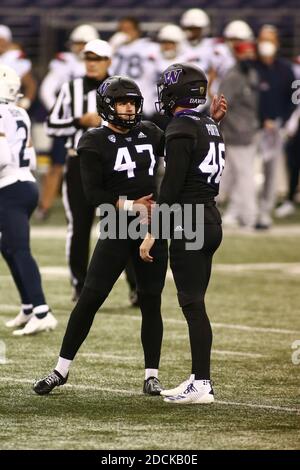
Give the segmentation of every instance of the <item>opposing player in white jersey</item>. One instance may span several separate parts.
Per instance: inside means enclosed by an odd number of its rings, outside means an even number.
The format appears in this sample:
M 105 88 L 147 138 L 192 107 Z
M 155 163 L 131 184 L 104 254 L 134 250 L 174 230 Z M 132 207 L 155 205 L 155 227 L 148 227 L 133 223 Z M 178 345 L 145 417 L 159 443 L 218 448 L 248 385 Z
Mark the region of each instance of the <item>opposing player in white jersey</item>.
M 70 47 L 70 51 L 66 52 L 59 52 L 49 65 L 49 70 L 42 82 L 40 90 L 40 97 L 48 112 L 50 111 L 54 104 L 58 93 L 63 83 L 67 82 L 75 78 L 84 76 L 85 72 L 85 67 L 83 58 L 81 53 L 86 43 L 99 37 L 98 31 L 92 25 L 86 24 L 82 24 L 75 28 L 71 33 L 69 39 Z
M 123 42 L 119 47 L 115 47 L 115 52 L 112 60 L 111 75 L 124 75 L 129 77 L 134 80 L 139 87 L 144 98 L 144 103 L 143 112 L 144 116 L 148 118 L 152 116 L 155 112 L 153 89 L 153 84 L 156 80 L 155 69 L 155 53 L 157 50 L 157 45 L 148 38 L 141 37 L 141 31 L 138 21 L 132 17 L 125 17 L 120 20 L 118 28 L 118 32 L 123 33 Z
M 0 236 L 1 253 L 10 270 L 21 299 L 22 306 L 19 314 L 14 319 L 7 322 L 5 326 L 15 328 L 25 326 L 21 329 L 16 330 L 12 333 L 18 336 L 31 334 L 46 330 L 52 330 L 57 326 L 57 321 L 51 313 L 43 292 L 39 270 L 30 250 L 29 219 L 38 202 L 38 191 L 34 176 L 31 171 L 35 166 L 35 152 L 31 142 L 30 133 L 30 120 L 27 112 L 16 104 L 21 83 L 19 77 L 13 69 L 1 64 L 0 69 Z
M 214 46 L 216 42 L 216 39 L 207 37 L 210 27 L 210 17 L 201 9 L 193 8 L 184 12 L 180 19 L 180 27 L 184 30 L 186 35 L 185 52 L 185 61 L 193 64 L 199 67 L 207 74 L 211 67 L 211 59 Z
M 170 65 L 176 62 L 185 62 L 185 47 L 184 49 L 185 36 L 183 30 L 179 26 L 172 24 L 167 24 L 160 29 L 157 35 L 157 41 L 159 42 L 159 46 L 155 60 L 155 66 L 157 77 L 159 77 L 166 68 Z M 154 86 L 156 95 L 157 95 L 156 89 Z
M 28 110 L 36 96 L 37 90 L 37 83 L 33 76 L 31 71 L 32 67 L 32 63 L 25 55 L 21 47 L 17 44 L 12 42 L 12 33 L 9 27 L 5 25 L 0 25 L 0 65 L 6 65 L 14 69 L 19 77 L 21 78 L 22 90 L 24 95 L 19 101 L 19 105 Z
M 156 39 L 158 43 L 156 52 L 155 53 L 155 81 L 152 85 L 153 97 L 153 102 L 156 102 L 157 98 L 157 81 L 165 69 L 172 64 L 185 62 L 184 47 L 185 39 L 185 35 L 183 31 L 179 26 L 172 24 L 167 24 L 161 28 L 158 32 Z M 164 130 L 168 124 L 170 120 L 169 116 L 156 112 L 152 119 L 152 121 Z M 163 176 L 163 168 L 159 168 L 158 175 Z

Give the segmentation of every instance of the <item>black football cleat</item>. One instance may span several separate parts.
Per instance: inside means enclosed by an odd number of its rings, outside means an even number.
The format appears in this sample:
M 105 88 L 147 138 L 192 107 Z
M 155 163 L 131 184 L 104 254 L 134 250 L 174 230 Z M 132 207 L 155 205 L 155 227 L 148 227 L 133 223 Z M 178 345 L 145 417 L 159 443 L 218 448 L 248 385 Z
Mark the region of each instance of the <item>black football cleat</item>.
M 35 382 L 34 386 L 33 384 L 33 389 L 37 394 L 41 395 L 45 395 L 50 393 L 55 387 L 63 385 L 67 382 L 68 376 L 68 374 L 65 379 L 58 371 L 54 370 L 49 375 Z
M 159 395 L 162 390 L 162 387 L 159 380 L 155 377 L 149 377 L 148 379 L 144 381 L 143 392 L 143 393 L 154 396 Z

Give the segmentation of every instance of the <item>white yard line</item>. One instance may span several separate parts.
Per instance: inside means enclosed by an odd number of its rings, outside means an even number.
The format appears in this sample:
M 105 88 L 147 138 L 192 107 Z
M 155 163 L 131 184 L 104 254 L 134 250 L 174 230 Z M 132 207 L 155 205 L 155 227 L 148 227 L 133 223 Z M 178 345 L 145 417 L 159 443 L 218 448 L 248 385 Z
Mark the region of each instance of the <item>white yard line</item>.
M 78 353 L 78 355 L 83 357 L 90 358 L 97 358 L 110 359 L 120 361 L 140 361 L 138 360 L 140 359 L 135 356 L 127 356 L 117 355 L 105 353 Z M 220 350 L 212 349 L 212 353 L 223 355 L 229 355 L 245 357 L 254 358 L 259 358 L 266 357 L 265 355 L 253 353 L 242 352 L 238 351 Z M 48 357 L 50 356 L 46 355 L 44 356 Z
M 20 303 L 19 305 L 9 304 L 0 304 L 0 316 L 7 316 L 7 314 L 3 314 L 2 312 L 3 310 L 7 311 L 11 311 L 16 313 L 17 314 L 19 313 L 20 307 Z
M 30 232 L 30 234 L 31 238 L 38 239 L 61 239 L 65 240 L 67 235 L 67 226 L 65 225 L 61 225 L 59 226 L 32 226 Z M 97 228 L 95 225 L 92 230 L 92 234 L 93 238 L 97 239 Z
M 283 411 L 290 412 L 298 414 L 300 414 L 300 407 L 298 408 L 283 407 L 279 406 L 269 405 L 264 405 L 249 403 L 244 403 L 229 401 L 222 401 L 216 400 L 215 403 L 228 406 L 235 406 L 248 407 L 252 408 L 279 411 Z
M 223 328 L 234 329 L 242 331 L 249 331 L 265 333 L 288 334 L 300 334 L 300 331 L 297 330 L 279 329 L 263 327 L 249 326 L 236 324 L 222 323 L 218 323 L 212 322 L 211 325 L 215 328 Z M 185 320 L 172 319 L 168 319 L 164 318 L 164 323 L 177 324 L 186 324 Z M 124 319 L 141 320 L 139 316 L 130 315 L 114 314 L 114 316 L 119 316 Z
M 290 225 L 279 225 L 271 227 L 271 229 L 267 231 L 262 231 L 251 229 L 246 229 L 238 227 L 234 228 L 224 227 L 223 225 L 224 236 L 230 236 L 255 237 L 257 238 L 262 237 L 269 237 L 296 236 L 300 235 L 300 224 L 292 224 Z
M 234 273 L 238 272 L 259 271 L 282 271 L 289 274 L 300 274 L 300 263 L 286 262 L 288 263 L 253 263 L 231 264 L 213 264 L 213 271 Z
M 98 359 L 115 361 L 120 362 L 134 362 L 139 363 L 141 359 L 135 356 L 127 356 L 117 355 L 105 353 L 95 353 L 91 352 L 89 353 L 78 353 L 76 356 L 89 359 Z M 266 355 L 255 353 L 251 353 L 236 351 L 224 350 L 220 350 L 212 349 L 212 353 L 214 354 L 234 356 L 254 358 L 257 359 L 267 357 Z M 52 355 L 48 353 L 46 354 L 40 353 L 39 356 L 40 359 L 47 358 L 51 359 Z M 27 359 L 33 358 L 37 357 L 35 355 L 31 356 L 29 352 L 26 356 Z M 16 361 L 6 360 L 5 364 L 11 364 Z M 172 359 L 168 360 L 164 360 L 164 363 L 173 363 Z M 56 353 L 53 353 L 53 358 L 56 358 Z
M 241 331 L 257 332 L 262 333 L 287 334 L 292 335 L 300 334 L 300 330 L 294 330 L 275 328 L 249 326 L 237 324 L 223 323 L 218 323 L 212 322 L 212 327 L 215 328 L 233 329 Z M 19 305 L 14 305 L 0 304 L 0 317 L 4 317 L 9 319 L 7 313 L 3 314 L 3 310 L 9 311 L 13 311 L 18 312 L 20 307 Z M 126 315 L 114 313 L 113 318 L 117 317 L 117 316 L 123 319 L 129 319 L 134 320 L 141 321 L 141 317 L 138 315 Z M 165 323 L 176 324 L 186 324 L 186 320 L 173 319 L 169 319 L 165 318 L 164 321 Z
M 237 273 L 243 272 L 260 271 L 280 271 L 285 274 L 294 275 L 300 275 L 300 263 L 294 263 L 260 263 L 226 264 L 214 264 L 212 269 L 216 272 Z M 41 266 L 40 269 L 42 276 L 46 279 L 51 279 L 64 278 L 68 279 L 70 275 L 69 270 L 67 266 Z M 0 280 L 10 280 L 11 276 L 8 274 L 6 275 L 0 275 Z M 172 272 L 169 269 L 167 272 L 167 279 L 173 280 Z M 120 278 L 125 279 L 124 273 Z
M 231 406 L 236 407 L 249 407 L 249 408 L 266 410 L 283 412 L 300 414 L 300 408 L 286 407 L 271 405 L 267 405 L 252 403 L 245 403 L 230 401 L 216 400 L 215 403 L 219 405 Z M 76 385 L 66 384 L 64 387 L 77 390 L 96 391 L 101 392 L 105 392 L 119 394 L 128 396 L 137 396 L 141 395 L 141 392 L 137 390 L 133 390 L 113 389 L 105 387 L 84 385 Z M 34 380 L 24 379 L 18 379 L 10 377 L 0 377 L 0 382 L 8 383 L 33 384 Z
M 234 329 L 242 331 L 247 331 L 264 333 L 293 334 L 300 334 L 300 331 L 295 330 L 281 329 L 262 327 L 255 327 L 243 325 L 236 324 L 218 323 L 212 322 L 212 326 L 215 328 L 221 328 Z
M 134 361 L 139 362 L 140 360 L 138 357 L 134 356 L 127 356 L 117 355 L 106 353 L 78 353 L 78 357 L 79 356 L 86 358 L 95 358 L 110 359 L 118 361 L 124 361 L 122 362 L 129 361 Z
M 251 231 L 238 228 L 236 229 L 231 229 L 224 227 L 224 234 L 229 236 L 233 235 L 253 237 L 270 237 L 292 236 L 296 236 L 300 235 L 300 224 L 293 224 L 291 225 L 286 225 L 276 226 L 272 227 L 269 231 L 265 232 L 255 231 L 256 230 Z M 67 230 L 66 226 L 32 226 L 31 229 L 31 238 L 41 238 L 45 239 L 49 238 L 54 239 L 65 239 L 66 237 Z M 93 231 L 93 237 L 97 239 L 97 228 L 98 227 L 94 226 Z
M 255 358 L 259 358 L 266 357 L 265 355 L 253 353 L 241 352 L 237 351 L 219 350 L 212 349 L 212 353 L 223 355 L 228 355 L 244 357 Z

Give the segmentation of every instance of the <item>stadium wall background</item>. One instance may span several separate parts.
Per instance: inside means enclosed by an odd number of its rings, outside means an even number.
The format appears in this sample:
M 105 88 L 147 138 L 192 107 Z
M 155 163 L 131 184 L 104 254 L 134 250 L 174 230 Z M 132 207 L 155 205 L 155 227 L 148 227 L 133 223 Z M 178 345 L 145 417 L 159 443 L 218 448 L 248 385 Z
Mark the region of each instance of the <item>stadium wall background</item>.
M 115 31 L 118 19 L 124 16 L 133 15 L 141 21 L 142 29 L 145 35 L 155 36 L 155 32 L 165 23 L 173 22 L 177 23 L 182 13 L 187 9 L 193 7 L 203 8 L 209 15 L 211 19 L 211 36 L 220 36 L 226 23 L 234 19 L 242 19 L 247 20 L 256 34 L 262 24 L 269 23 L 278 27 L 281 38 L 281 54 L 285 57 L 291 58 L 300 54 L 300 0 L 285 0 L 284 8 L 281 0 L 164 0 L 17 0 L 1 0 L 0 24 L 5 24 L 12 29 L 14 40 L 22 45 L 26 53 L 33 63 L 33 70 L 37 78 L 41 78 L 45 75 L 49 61 L 57 51 L 65 50 L 68 34 L 79 23 L 88 22 L 94 24 L 98 29 L 103 39 L 108 39 Z

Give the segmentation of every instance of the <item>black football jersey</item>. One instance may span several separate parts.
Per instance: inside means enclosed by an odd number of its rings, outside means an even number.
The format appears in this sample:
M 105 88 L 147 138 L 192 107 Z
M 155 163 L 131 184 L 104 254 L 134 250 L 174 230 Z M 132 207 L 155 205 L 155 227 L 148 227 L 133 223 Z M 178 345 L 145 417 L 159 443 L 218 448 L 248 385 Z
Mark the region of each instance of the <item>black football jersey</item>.
M 164 145 L 164 134 L 156 125 L 150 122 L 144 121 L 125 134 L 120 134 L 105 126 L 88 131 L 81 137 L 77 149 L 80 159 L 81 173 L 83 185 L 87 198 L 92 204 L 97 205 L 104 203 L 115 203 L 119 197 L 125 196 L 129 199 L 135 200 L 151 193 L 156 194 L 156 183 L 155 178 L 159 157 L 163 157 Z
M 219 126 L 213 119 L 207 116 L 193 110 L 186 110 L 179 113 L 175 116 L 167 127 L 165 136 L 166 142 L 166 173 L 161 188 L 161 193 L 158 202 L 171 204 L 176 203 L 204 203 L 213 201 L 219 190 L 219 185 L 225 162 L 225 147 Z

